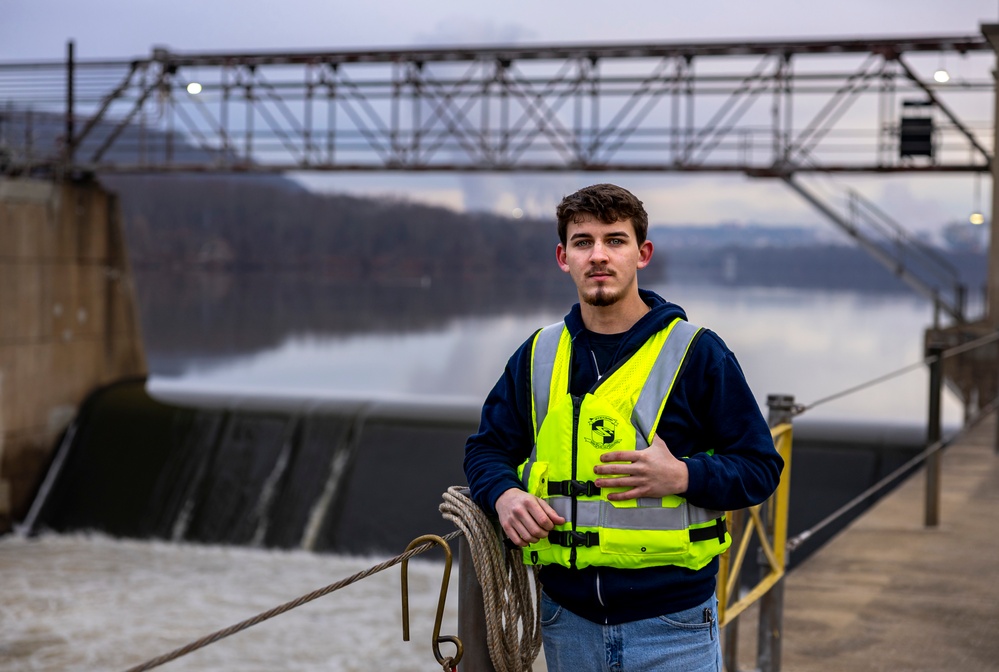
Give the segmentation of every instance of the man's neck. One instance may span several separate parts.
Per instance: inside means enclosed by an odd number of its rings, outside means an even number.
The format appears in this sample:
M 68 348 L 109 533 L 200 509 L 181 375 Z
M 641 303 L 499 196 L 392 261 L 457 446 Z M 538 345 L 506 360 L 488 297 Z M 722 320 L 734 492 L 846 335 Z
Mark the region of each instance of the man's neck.
M 641 299 L 637 292 L 609 306 L 594 306 L 584 302 L 580 302 L 581 317 L 585 327 L 590 331 L 602 334 L 614 334 L 626 332 L 646 314 L 652 309 Z

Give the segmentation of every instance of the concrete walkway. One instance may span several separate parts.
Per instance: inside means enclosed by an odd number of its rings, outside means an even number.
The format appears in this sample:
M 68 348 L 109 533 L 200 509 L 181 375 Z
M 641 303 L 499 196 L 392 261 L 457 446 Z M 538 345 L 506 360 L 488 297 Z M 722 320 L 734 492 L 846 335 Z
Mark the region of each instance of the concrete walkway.
M 994 451 L 995 421 L 989 417 L 943 453 L 942 498 L 939 527 L 924 529 L 925 470 L 917 473 L 789 575 L 786 584 L 782 672 L 874 671 L 943 672 L 999 671 L 999 456 Z M 752 669 L 753 665 L 741 651 L 742 669 Z

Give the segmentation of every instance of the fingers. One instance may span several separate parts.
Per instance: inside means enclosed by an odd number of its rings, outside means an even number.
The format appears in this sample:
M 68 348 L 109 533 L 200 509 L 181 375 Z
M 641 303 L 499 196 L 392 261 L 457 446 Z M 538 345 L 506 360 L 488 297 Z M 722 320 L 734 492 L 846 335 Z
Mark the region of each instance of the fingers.
M 646 496 L 648 488 L 636 487 L 623 492 L 616 492 L 608 493 L 607 496 L 608 500 L 613 501 L 620 501 L 640 498 L 641 497 Z
M 621 501 L 646 496 L 650 490 L 647 480 L 636 477 L 617 477 L 611 478 L 596 479 L 594 482 L 597 487 L 604 488 L 629 488 L 621 492 L 608 492 L 606 495 L 609 500 L 614 501 Z
M 686 465 L 674 456 L 660 437 L 655 435 L 649 447 L 645 450 L 608 452 L 601 455 L 601 463 L 593 467 L 594 473 L 605 477 L 594 479 L 598 487 L 625 490 L 606 494 L 609 500 L 618 501 L 646 497 L 661 497 L 685 492 L 688 487 L 688 473 Z
M 542 500 L 520 489 L 509 489 L 497 499 L 496 508 L 503 529 L 509 539 L 518 546 L 523 547 L 545 538 L 555 525 L 565 523 L 564 518 Z
M 545 501 L 540 498 L 536 500 L 541 506 L 544 513 L 545 522 L 549 524 L 549 526 L 545 528 L 549 531 L 556 525 L 564 524 L 566 522 L 564 517 L 560 515 Z
M 638 459 L 641 451 L 612 451 L 601 454 L 600 458 L 601 462 L 631 462 Z

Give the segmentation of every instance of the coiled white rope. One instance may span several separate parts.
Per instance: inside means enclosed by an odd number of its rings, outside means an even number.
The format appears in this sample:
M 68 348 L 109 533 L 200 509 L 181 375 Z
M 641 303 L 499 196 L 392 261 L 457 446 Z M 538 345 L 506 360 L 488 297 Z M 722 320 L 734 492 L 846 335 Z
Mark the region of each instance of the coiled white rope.
M 443 495 L 444 502 L 439 507 L 443 517 L 453 522 L 456 527 L 463 532 L 468 542 L 477 578 L 482 588 L 486 619 L 487 641 L 491 661 L 497 672 L 529 672 L 541 649 L 540 608 L 540 585 L 536 567 L 529 567 L 523 563 L 521 549 L 505 549 L 494 526 L 482 511 L 464 492 L 466 488 L 452 485 Z

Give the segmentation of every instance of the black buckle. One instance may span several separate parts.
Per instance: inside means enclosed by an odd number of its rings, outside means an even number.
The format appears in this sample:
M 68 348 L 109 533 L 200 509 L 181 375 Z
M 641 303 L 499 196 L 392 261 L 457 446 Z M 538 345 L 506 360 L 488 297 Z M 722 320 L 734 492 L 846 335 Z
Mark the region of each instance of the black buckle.
M 571 548 L 578 547 L 589 547 L 599 545 L 599 534 L 595 532 L 563 531 L 551 531 L 548 536 L 549 541 L 557 545 Z
M 562 481 L 550 481 L 548 485 L 548 495 L 559 495 L 576 497 L 585 496 L 596 496 L 600 494 L 601 489 L 592 481 L 568 480 Z

